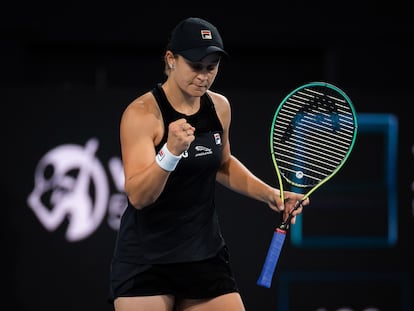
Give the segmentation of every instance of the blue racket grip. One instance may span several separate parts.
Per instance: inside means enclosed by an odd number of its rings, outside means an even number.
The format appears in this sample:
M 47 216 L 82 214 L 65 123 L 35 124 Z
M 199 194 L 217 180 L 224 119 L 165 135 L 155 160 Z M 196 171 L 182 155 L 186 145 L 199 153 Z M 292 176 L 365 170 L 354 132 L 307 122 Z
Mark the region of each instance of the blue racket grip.
M 286 231 L 281 229 L 277 228 L 274 233 L 263 267 L 260 275 L 257 281 L 257 285 L 265 287 L 270 288 L 274 272 L 284 243 L 286 235 Z

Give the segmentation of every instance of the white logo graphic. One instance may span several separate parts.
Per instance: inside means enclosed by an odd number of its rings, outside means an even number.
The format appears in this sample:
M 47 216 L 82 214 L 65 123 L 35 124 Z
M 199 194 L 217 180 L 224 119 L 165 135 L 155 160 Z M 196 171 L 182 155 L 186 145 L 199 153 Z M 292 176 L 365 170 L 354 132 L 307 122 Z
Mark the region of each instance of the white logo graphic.
M 195 148 L 196 152 L 195 157 L 203 156 L 208 155 L 213 153 L 211 149 L 212 148 L 208 148 L 203 146 L 196 146 Z
M 219 133 L 215 133 L 214 136 L 215 141 L 216 145 L 221 145 L 221 138 Z
M 296 178 L 301 179 L 304 177 L 304 173 L 301 171 L 297 171 L 295 175 L 296 175 Z
M 90 139 L 85 147 L 71 144 L 62 145 L 55 148 L 46 153 L 39 162 L 35 171 L 35 183 L 33 191 L 28 196 L 28 204 L 45 228 L 50 231 L 55 231 L 66 219 L 68 223 L 65 237 L 69 241 L 79 241 L 91 235 L 100 225 L 105 215 L 109 204 L 109 212 L 108 223 L 114 230 L 118 228 L 120 216 L 126 205 L 126 198 L 123 193 L 113 194 L 109 200 L 109 185 L 107 176 L 104 168 L 99 160 L 95 155 L 99 144 L 97 139 Z M 124 178 L 121 161 L 116 158 L 109 160 L 109 169 L 112 175 L 115 186 L 122 193 Z
M 201 30 L 201 33 L 202 39 L 208 39 L 208 40 L 212 39 L 212 35 L 210 30 Z

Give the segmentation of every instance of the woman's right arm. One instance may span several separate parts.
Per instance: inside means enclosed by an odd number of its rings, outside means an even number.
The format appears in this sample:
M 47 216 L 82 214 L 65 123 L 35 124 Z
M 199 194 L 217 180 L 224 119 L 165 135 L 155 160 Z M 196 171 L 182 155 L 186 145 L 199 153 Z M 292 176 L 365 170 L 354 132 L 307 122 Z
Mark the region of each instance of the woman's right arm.
M 154 202 L 158 197 L 162 191 L 170 173 L 161 168 L 155 161 L 155 146 L 162 136 L 163 132 L 163 125 L 160 113 L 155 103 L 150 94 L 145 94 L 131 103 L 125 110 L 122 116 L 120 124 L 120 135 L 121 151 L 125 177 L 125 191 L 131 203 L 135 208 L 140 209 Z
M 134 101 L 126 108 L 122 116 L 120 124 L 120 138 L 122 158 L 124 168 L 125 182 L 125 191 L 132 205 L 138 209 L 142 209 L 155 201 L 159 196 L 164 188 L 170 172 L 162 168 L 155 160 L 156 153 L 155 146 L 159 144 L 162 139 L 164 133 L 164 129 L 162 117 L 154 98 L 151 93 L 147 93 Z M 174 155 L 179 155 L 187 149 L 189 145 L 194 139 L 193 135 L 187 136 L 187 129 L 195 130 L 183 119 L 179 119 L 169 124 L 168 131 L 167 148 Z

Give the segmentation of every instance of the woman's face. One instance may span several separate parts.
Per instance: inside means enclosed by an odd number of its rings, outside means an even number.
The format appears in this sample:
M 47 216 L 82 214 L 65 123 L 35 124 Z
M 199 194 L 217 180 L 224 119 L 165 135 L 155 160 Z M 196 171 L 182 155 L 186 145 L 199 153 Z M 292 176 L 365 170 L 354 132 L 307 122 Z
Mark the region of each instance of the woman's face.
M 220 60 L 220 53 L 214 53 L 209 55 L 208 55 L 200 61 L 194 62 L 188 60 L 181 56 L 176 58 L 173 74 L 175 80 L 180 87 L 192 96 L 201 96 L 210 88 L 214 81 L 218 71 Z

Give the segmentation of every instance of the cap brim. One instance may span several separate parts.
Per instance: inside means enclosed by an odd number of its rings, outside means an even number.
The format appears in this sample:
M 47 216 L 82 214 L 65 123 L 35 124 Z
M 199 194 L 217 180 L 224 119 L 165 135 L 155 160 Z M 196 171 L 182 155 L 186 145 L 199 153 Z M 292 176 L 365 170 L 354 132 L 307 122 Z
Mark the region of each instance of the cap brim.
M 218 53 L 227 58 L 228 57 L 228 53 L 224 50 L 219 47 L 215 46 L 207 46 L 203 47 L 197 48 L 181 51 L 176 53 L 181 55 L 185 58 L 193 62 L 199 61 L 201 60 L 208 55 L 209 55 L 213 53 Z

